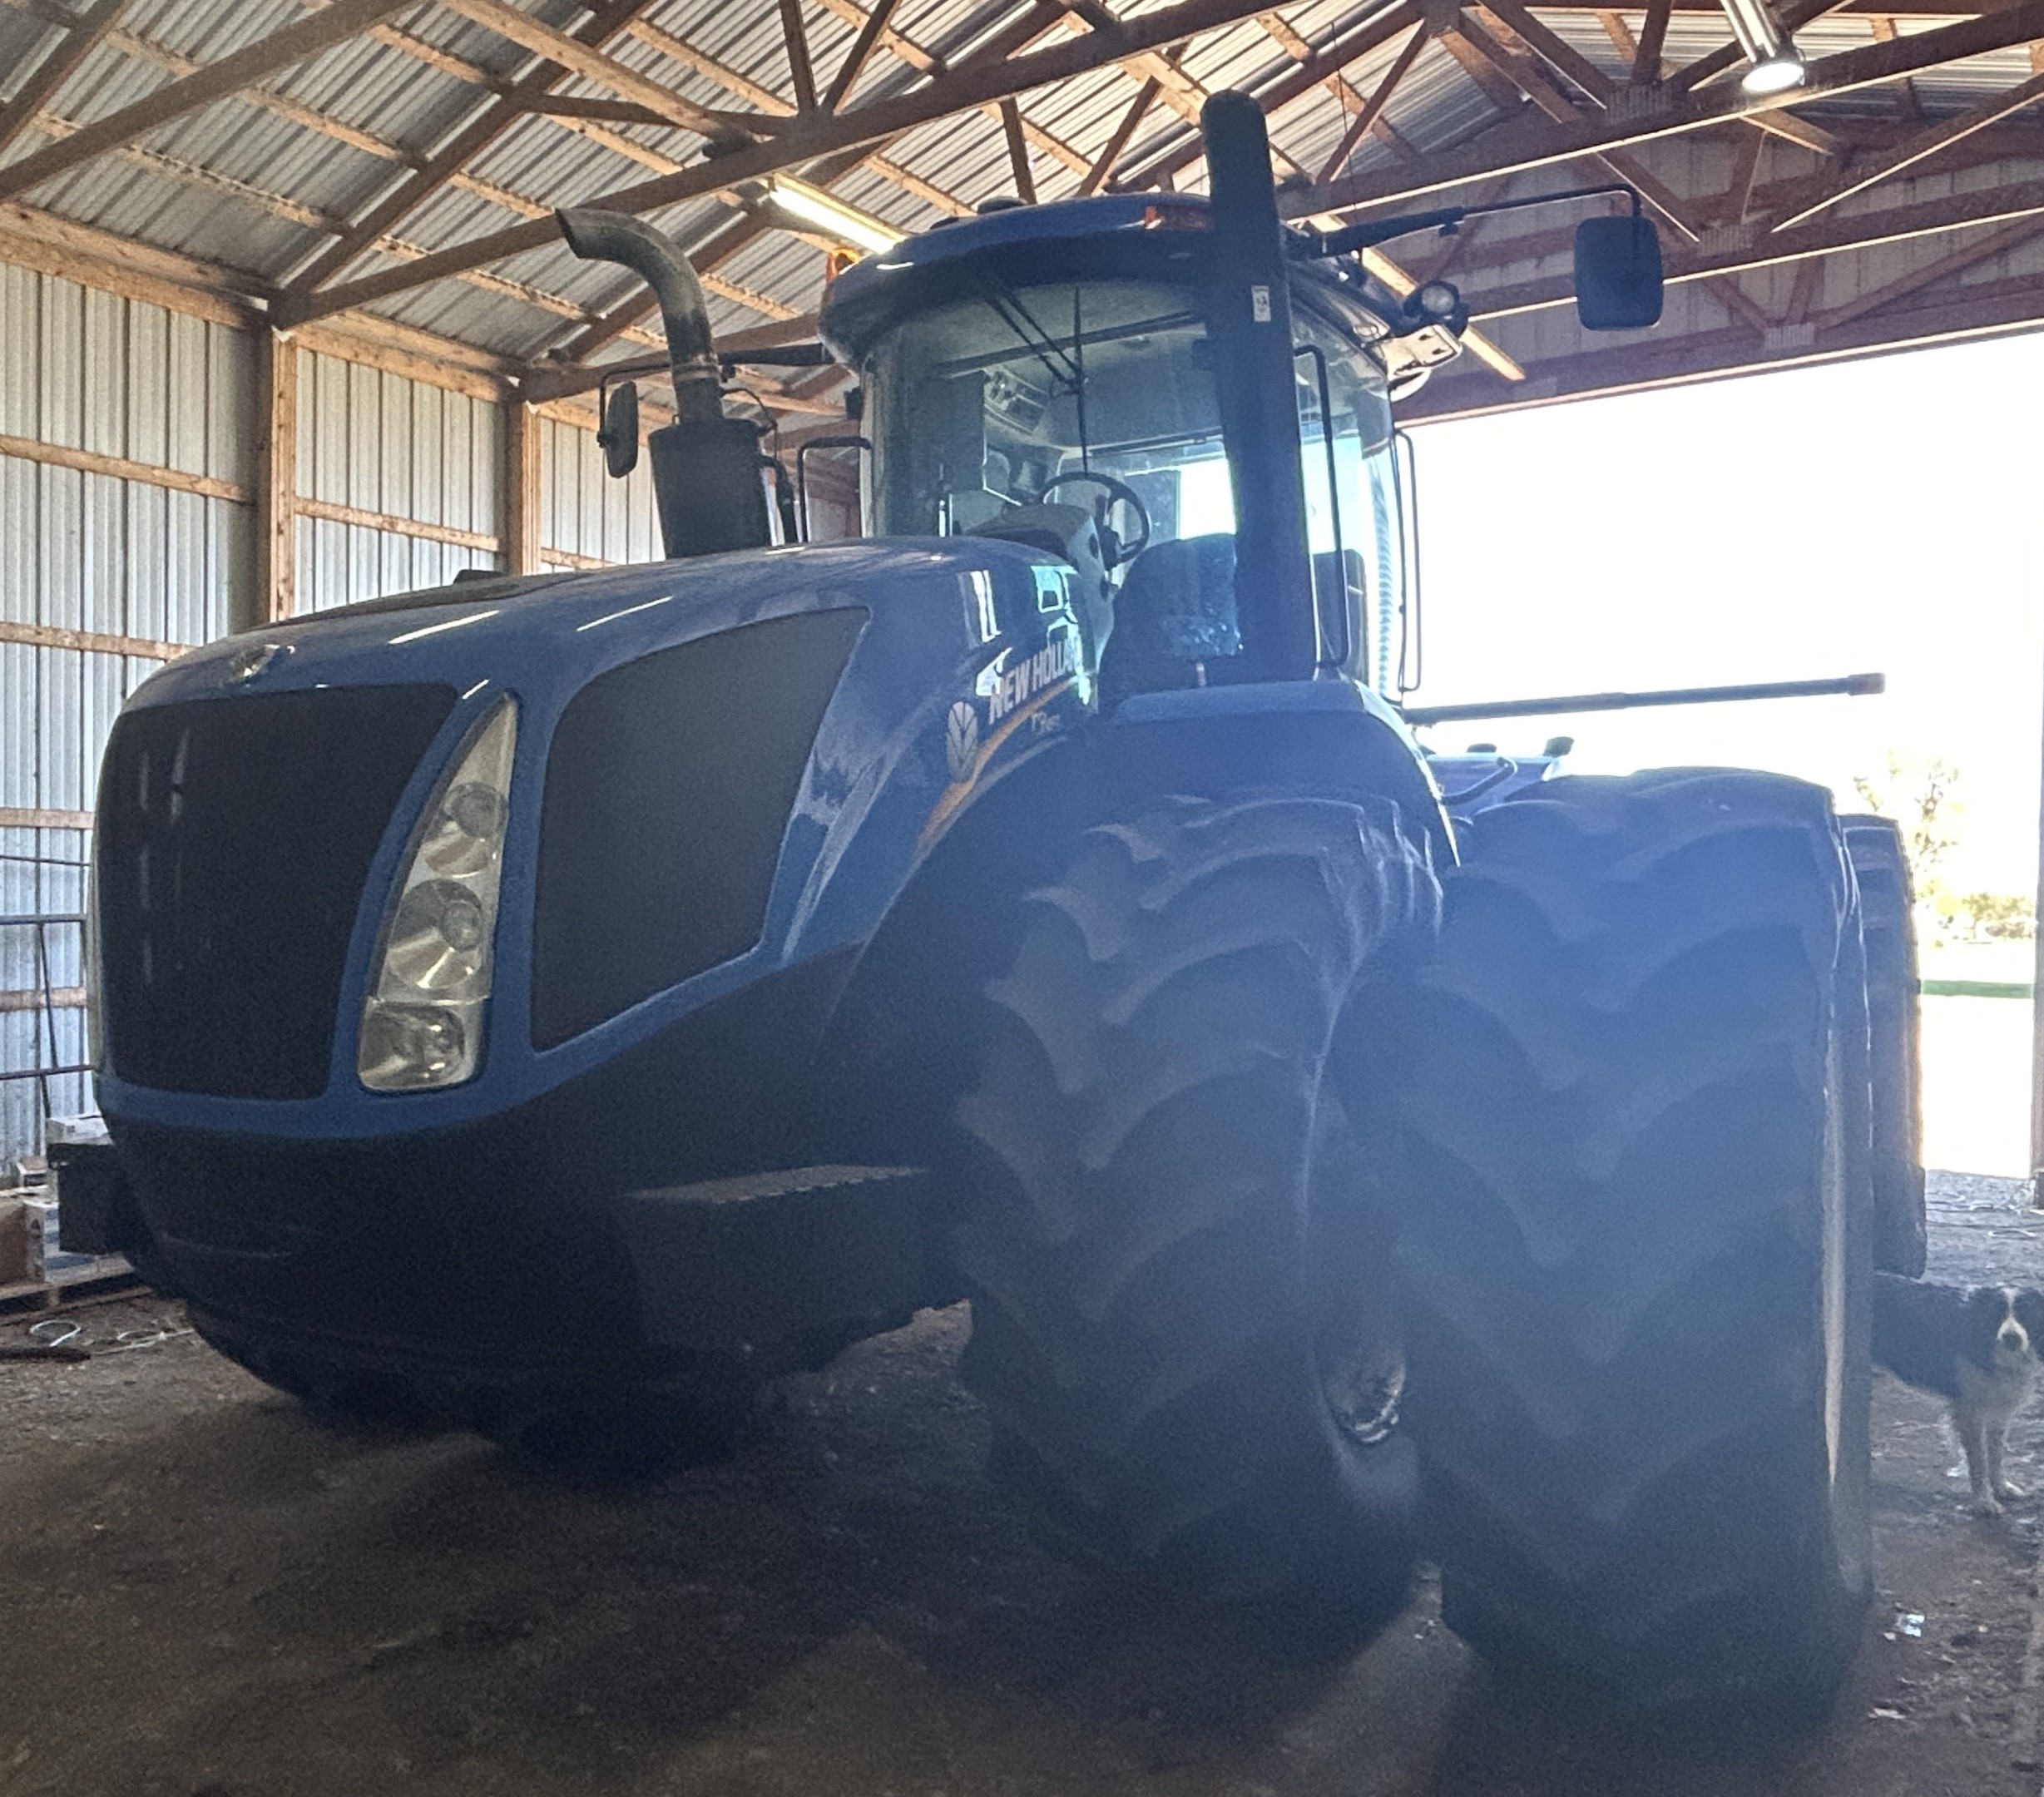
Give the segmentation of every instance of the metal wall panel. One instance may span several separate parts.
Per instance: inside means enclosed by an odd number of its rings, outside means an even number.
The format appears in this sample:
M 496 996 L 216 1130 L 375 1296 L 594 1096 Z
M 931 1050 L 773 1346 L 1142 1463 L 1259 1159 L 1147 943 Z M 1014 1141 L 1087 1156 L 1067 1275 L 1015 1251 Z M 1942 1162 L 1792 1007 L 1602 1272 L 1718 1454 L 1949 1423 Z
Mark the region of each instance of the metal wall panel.
M 250 486 L 251 347 L 233 329 L 10 265 L 0 269 L 0 433 Z M 195 644 L 224 633 L 235 600 L 255 578 L 253 510 L 245 503 L 0 454 L 0 621 Z M 148 659 L 10 641 L 0 644 L 0 808 L 85 812 L 92 806 L 99 757 L 121 702 L 159 664 Z M 87 834 L 77 829 L 0 829 L 0 918 L 74 918 L 82 908 Z M 16 994 L 82 983 L 80 929 L 67 923 L 0 924 L 0 993 Z M 68 1004 L 54 1011 L 0 1009 L 0 1074 L 82 1059 L 82 1013 Z M 0 1078 L 0 1167 L 40 1148 L 43 1082 Z M 58 1114 L 86 1108 L 91 1095 L 77 1075 L 49 1080 L 47 1100 Z
M 355 510 L 496 537 L 502 447 L 501 413 L 492 403 L 330 356 L 298 351 L 297 483 L 301 496 Z M 461 568 L 501 567 L 501 557 L 482 547 L 442 542 L 369 525 L 299 516 L 296 527 L 297 601 L 299 611 L 314 611 L 420 587 L 444 584 Z
M 577 565 L 572 558 L 607 562 L 645 562 L 660 558 L 661 545 L 649 461 L 643 454 L 636 468 L 622 482 L 608 477 L 593 432 L 557 419 L 542 418 L 542 553 L 563 557 L 562 565 Z

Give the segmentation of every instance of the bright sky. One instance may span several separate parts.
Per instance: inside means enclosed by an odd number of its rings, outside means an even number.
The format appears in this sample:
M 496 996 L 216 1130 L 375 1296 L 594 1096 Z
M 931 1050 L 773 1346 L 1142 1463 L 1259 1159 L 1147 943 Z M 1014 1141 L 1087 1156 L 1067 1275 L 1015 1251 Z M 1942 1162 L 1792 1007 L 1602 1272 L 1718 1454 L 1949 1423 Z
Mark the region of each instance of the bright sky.
M 2044 334 L 1429 426 L 1418 433 L 1428 650 L 1423 702 L 1813 677 L 1875 670 L 1888 676 L 1885 696 L 1795 700 L 1436 726 L 1430 740 L 1444 750 L 1479 739 L 1533 751 L 1551 733 L 1575 735 L 1574 772 L 1706 763 L 1774 768 L 1831 785 L 1851 809 L 1853 775 L 1884 775 L 1887 751 L 1955 764 L 1965 811 L 1945 877 L 1957 889 L 2030 893 L 2036 883 L 2040 762 L 2044 746 Z

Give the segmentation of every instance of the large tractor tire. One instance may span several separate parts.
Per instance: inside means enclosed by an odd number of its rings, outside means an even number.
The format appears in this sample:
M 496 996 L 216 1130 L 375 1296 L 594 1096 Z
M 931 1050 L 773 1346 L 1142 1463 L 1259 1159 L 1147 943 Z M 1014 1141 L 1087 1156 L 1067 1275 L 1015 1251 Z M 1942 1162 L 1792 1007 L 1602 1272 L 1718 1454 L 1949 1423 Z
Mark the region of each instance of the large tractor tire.
M 1680 770 L 1621 779 L 1562 778 L 1479 815 L 1445 895 L 1442 942 L 1399 1043 L 1378 1048 L 1403 1060 L 1408 1202 L 1398 1256 L 1408 1366 L 1405 1419 L 1423 1458 L 1428 1539 L 1441 1563 L 1445 1620 L 1502 1671 L 1600 1696 L 1621 1708 L 1807 1720 L 1829 1701 L 1856 1651 L 1870 1587 L 1868 1484 L 1870 1245 L 1867 1027 L 1858 921 L 1840 832 L 1821 789 L 1770 775 Z
M 1170 800 L 1131 822 L 1091 829 L 1053 882 L 1032 894 L 1013 965 L 989 987 L 987 1040 L 958 1115 L 977 1167 L 953 1241 L 974 1314 L 963 1376 L 992 1413 L 995 1468 L 1021 1486 L 1047 1528 L 1078 1556 L 1285 1626 L 1294 1643 L 1350 1641 L 1393 1615 L 1408 1595 L 1418 1468 L 1409 1444 L 1393 1430 L 1399 1369 L 1388 1313 L 1388 1255 L 1367 1144 L 1359 1141 L 1329 1070 L 1339 1029 L 1409 970 L 1432 938 L 1439 891 L 1427 854 L 1391 812 L 1315 799 L 1256 797 L 1225 801 Z
M 1918 977 L 1912 880 L 1899 826 L 1894 820 L 1873 814 L 1853 814 L 1840 819 L 1858 889 L 1866 952 L 1872 1063 L 1875 1266 L 1883 1271 L 1920 1278 L 1926 1264 L 1925 1179 L 1922 1146 Z

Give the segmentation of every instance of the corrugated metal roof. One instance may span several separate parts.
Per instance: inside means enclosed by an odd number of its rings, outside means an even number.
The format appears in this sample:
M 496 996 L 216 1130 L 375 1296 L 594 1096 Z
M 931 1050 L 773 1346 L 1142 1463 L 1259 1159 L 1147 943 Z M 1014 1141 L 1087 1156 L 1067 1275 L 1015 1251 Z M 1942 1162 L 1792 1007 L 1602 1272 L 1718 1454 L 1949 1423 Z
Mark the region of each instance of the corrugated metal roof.
M 532 53 L 447 10 L 425 5 L 269 78 L 268 95 L 220 100 L 33 191 L 32 201 L 78 221 L 275 283 L 305 265 L 430 152 L 493 102 L 492 90 L 533 65 Z M 423 252 L 445 249 L 559 204 L 583 202 L 700 156 L 702 139 L 686 129 L 614 122 L 594 128 L 531 116 L 510 125 L 470 166 L 468 185 L 443 187 L 397 228 L 402 243 Z M 300 0 L 131 0 L 114 33 L 60 87 L 47 109 L 70 127 L 106 116 L 157 92 L 188 65 L 214 62 L 304 15 Z M 385 315 L 514 357 L 555 344 L 632 290 L 616 270 L 579 263 L 556 245 L 519 255 L 476 280 L 443 280 L 379 304 Z M 700 106 L 748 111 L 748 88 L 787 94 L 791 82 L 777 5 L 768 0 L 661 0 L 607 49 L 617 62 Z M 1042 198 L 1072 194 L 1137 94 L 1141 71 L 1110 67 L 1023 97 L 1026 116 L 1064 149 L 1032 148 L 1031 169 Z M 884 147 L 888 161 L 970 205 L 1016 186 L 998 118 L 980 109 L 917 127 Z M 1383 116 L 1404 141 L 1423 153 L 1460 144 L 1499 119 L 1499 111 L 1453 58 L 1430 47 L 1408 70 Z M 1402 32 L 1346 67 L 1340 94 L 1321 84 L 1299 96 L 1272 126 L 1282 158 L 1316 175 L 1401 47 Z M 1199 87 L 1268 91 L 1296 67 L 1275 32 L 1253 17 L 1195 39 L 1180 65 Z M 930 55 L 953 64 L 1016 16 L 1014 0 L 904 0 L 893 27 Z M 814 305 L 822 257 L 804 240 L 774 235 L 747 245 L 718 275 L 783 310 Z M 2027 77 L 2029 57 L 2019 48 L 1917 75 L 1915 94 L 1932 115 L 1952 111 Z M 1284 25 L 1319 53 L 1368 27 L 1389 0 L 1308 0 L 1284 11 Z M 837 181 L 839 196 L 907 231 L 934 223 L 939 209 L 868 166 Z M 8 0 L 0 6 L 0 68 L 27 72 L 57 40 L 52 30 Z M 827 87 L 854 35 L 854 22 L 821 0 L 809 0 L 803 12 L 819 86 Z M 1557 35 L 1617 82 L 1630 62 L 1593 13 L 1545 13 Z M 1151 105 L 1123 156 L 1133 166 L 1187 142 L 1190 126 L 1163 97 Z M 1718 49 L 1726 30 L 1715 17 L 1688 12 L 1672 19 L 1664 55 L 1677 66 Z M 1798 33 L 1805 53 L 1818 57 L 1873 41 L 1869 18 L 1844 14 L 1817 20 Z M 925 77 L 885 47 L 875 52 L 856 91 L 862 101 L 911 90 Z M 1814 103 L 1810 117 L 1897 117 L 1894 92 L 1876 89 Z M 688 241 L 705 232 L 725 210 L 713 196 L 669 210 L 659 221 Z M 587 15 L 572 0 L 517 0 L 537 17 L 566 27 Z M 1349 158 L 1352 171 L 1388 166 L 1403 153 L 1373 135 Z M 769 314 L 724 296 L 712 301 L 725 329 L 759 324 Z M 731 72 L 727 82 L 672 56 L 660 33 Z M 27 131 L 7 159 L 32 153 L 63 132 Z M 576 77 L 559 85 L 566 95 L 604 97 L 601 85 Z M 394 265 L 398 259 L 372 250 L 350 272 Z M 1127 0 L 1124 17 L 1153 12 L 1170 0 Z M 1904 36 L 1938 22 L 1902 19 Z M 1180 178 L 1203 185 L 1196 161 Z M 1064 41 L 1054 26 L 1037 42 Z

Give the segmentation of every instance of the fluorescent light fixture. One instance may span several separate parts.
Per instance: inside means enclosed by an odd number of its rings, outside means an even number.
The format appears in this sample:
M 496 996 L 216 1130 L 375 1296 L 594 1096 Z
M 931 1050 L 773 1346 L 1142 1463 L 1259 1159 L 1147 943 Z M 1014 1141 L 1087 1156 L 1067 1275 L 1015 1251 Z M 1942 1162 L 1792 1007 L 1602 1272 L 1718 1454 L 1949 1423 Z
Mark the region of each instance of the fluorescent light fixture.
M 1802 84 L 1807 73 L 1804 58 L 1767 0 L 1720 0 L 1735 35 L 1750 66 L 1741 79 L 1742 88 L 1750 94 L 1779 93 Z
M 775 175 L 768 185 L 768 196 L 788 212 L 844 244 L 877 255 L 891 249 L 901 240 L 902 235 L 874 216 L 848 205 L 824 191 L 792 177 Z

